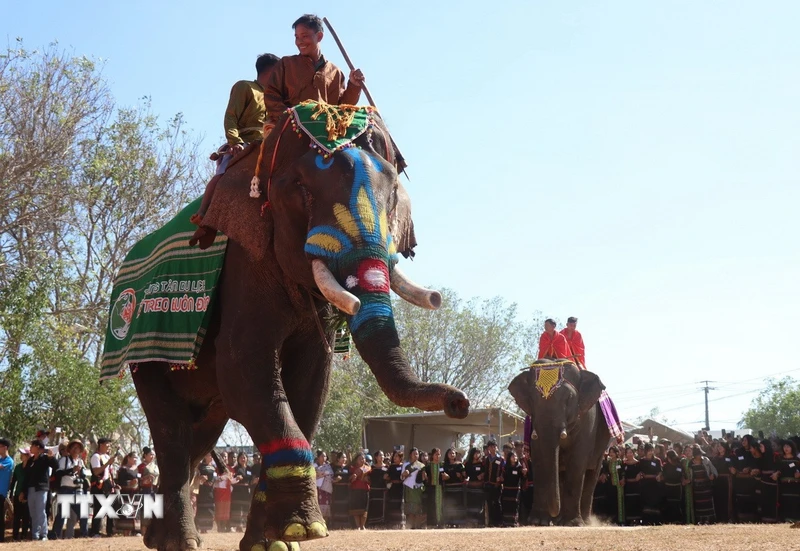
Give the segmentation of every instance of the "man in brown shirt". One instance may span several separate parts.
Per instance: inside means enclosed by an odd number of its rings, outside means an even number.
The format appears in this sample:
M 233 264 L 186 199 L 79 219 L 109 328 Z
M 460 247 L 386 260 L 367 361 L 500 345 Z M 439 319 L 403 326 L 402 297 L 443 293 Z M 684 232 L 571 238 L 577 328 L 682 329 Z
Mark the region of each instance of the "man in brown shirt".
M 274 67 L 265 86 L 264 97 L 268 121 L 274 123 L 286 109 L 307 100 L 321 100 L 334 105 L 358 103 L 364 76 L 359 68 L 351 72 L 347 84 L 341 70 L 322 56 L 320 42 L 323 37 L 323 28 L 321 18 L 307 13 L 294 22 L 295 43 L 299 51 L 299 55 L 283 57 Z

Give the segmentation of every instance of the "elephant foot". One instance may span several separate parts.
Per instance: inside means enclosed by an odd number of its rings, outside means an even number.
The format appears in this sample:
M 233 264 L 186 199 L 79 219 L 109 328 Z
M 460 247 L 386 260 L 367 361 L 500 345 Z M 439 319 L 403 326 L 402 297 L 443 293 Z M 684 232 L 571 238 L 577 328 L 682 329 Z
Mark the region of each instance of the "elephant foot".
M 561 521 L 561 526 L 570 527 L 581 527 L 585 526 L 584 520 L 579 516 L 569 519 L 565 519 Z
M 535 526 L 545 527 L 551 525 L 551 518 L 544 516 L 538 516 L 532 515 L 530 518 L 530 525 Z
M 199 549 L 202 543 L 200 536 L 194 528 L 186 528 L 182 523 L 170 522 L 166 519 L 155 519 L 151 520 L 143 536 L 143 542 L 146 547 L 160 551 L 193 551 Z M 192 522 L 191 527 L 195 524 Z
M 295 476 L 278 479 L 268 479 L 264 490 L 257 491 L 251 509 L 246 537 L 265 539 L 272 545 L 276 542 L 298 542 L 328 537 L 328 529 L 318 505 L 315 478 L 307 474 L 303 476 Z M 270 547 L 265 551 L 271 551 Z
M 240 551 L 300 551 L 300 545 L 296 542 L 272 541 L 263 540 L 252 544 L 246 543 L 244 539 L 240 543 Z

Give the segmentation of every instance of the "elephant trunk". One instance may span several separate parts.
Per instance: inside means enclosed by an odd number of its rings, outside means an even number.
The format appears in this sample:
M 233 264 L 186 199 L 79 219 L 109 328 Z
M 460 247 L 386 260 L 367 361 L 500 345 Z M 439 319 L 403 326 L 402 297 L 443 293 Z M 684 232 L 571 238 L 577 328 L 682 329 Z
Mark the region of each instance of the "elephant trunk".
M 427 411 L 444 411 L 447 416 L 453 418 L 465 418 L 469 412 L 469 400 L 463 392 L 449 385 L 434 383 L 423 383 L 412 371 L 402 350 L 393 320 L 384 318 L 383 322 L 373 323 L 352 332 L 354 342 L 362 358 L 369 366 L 382 390 L 391 401 L 399 406 L 412 407 Z
M 558 441 L 553 445 L 547 445 L 537 444 L 538 450 L 532 450 L 532 453 L 538 455 L 542 462 L 534 466 L 534 487 L 538 489 L 535 494 L 535 500 L 539 505 L 538 510 L 549 514 L 552 519 L 559 516 L 561 510 L 560 493 L 559 450 Z M 538 442 L 542 441 L 541 436 Z

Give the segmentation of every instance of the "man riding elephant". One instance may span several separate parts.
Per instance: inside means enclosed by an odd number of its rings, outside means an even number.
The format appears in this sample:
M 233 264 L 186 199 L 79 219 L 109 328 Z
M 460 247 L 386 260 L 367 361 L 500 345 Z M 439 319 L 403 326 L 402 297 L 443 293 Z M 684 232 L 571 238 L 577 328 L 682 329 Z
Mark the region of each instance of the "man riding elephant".
M 242 152 L 247 144 L 263 139 L 263 126 L 266 116 L 266 110 L 264 100 L 264 89 L 272 69 L 279 62 L 279 58 L 273 54 L 260 54 L 255 63 L 257 74 L 256 80 L 240 80 L 233 85 L 224 118 L 226 142 L 211 158 L 218 163 L 214 176 L 207 184 L 199 211 L 191 217 L 191 221 L 199 226 L 207 210 L 217 183 L 226 170 L 233 157 Z
M 350 104 L 354 105 L 358 103 L 364 79 L 363 74 L 359 68 L 351 72 L 346 87 L 343 72 L 335 65 L 322 55 L 320 44 L 324 36 L 322 20 L 317 15 L 307 14 L 297 19 L 292 26 L 295 36 L 295 43 L 299 51 L 299 55 L 287 56 L 280 60 L 268 79 L 264 94 L 268 123 L 273 125 L 285 110 L 306 100 L 320 100 L 332 105 Z

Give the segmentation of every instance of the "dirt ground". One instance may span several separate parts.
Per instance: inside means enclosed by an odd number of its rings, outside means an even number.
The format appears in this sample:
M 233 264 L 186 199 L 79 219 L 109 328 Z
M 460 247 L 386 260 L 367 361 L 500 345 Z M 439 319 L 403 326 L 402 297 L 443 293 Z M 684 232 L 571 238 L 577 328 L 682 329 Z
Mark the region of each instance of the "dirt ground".
M 788 525 L 717 525 L 713 526 L 672 526 L 629 528 L 607 527 L 565 528 L 466 529 L 410 531 L 335 531 L 326 539 L 303 543 L 301 549 L 311 551 L 342 551 L 350 549 L 365 551 L 464 551 L 474 549 L 484 551 L 534 550 L 623 551 L 654 551 L 667 550 L 694 551 L 764 549 L 787 551 L 800 551 L 800 530 L 790 529 Z M 60 551 L 142 551 L 146 549 L 139 537 L 120 537 L 50 542 L 6 543 L 2 548 L 15 551 L 41 551 L 48 547 Z M 216 551 L 237 551 L 241 534 L 204 534 L 203 548 Z

